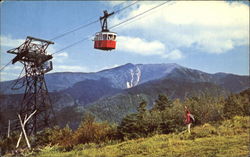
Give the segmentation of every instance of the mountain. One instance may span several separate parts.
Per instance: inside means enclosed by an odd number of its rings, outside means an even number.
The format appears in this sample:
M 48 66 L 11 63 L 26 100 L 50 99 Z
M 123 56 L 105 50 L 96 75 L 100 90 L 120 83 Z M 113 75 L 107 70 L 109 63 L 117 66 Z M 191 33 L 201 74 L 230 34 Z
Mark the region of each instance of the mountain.
M 134 64 L 129 63 L 115 68 L 100 71 L 95 73 L 66 72 L 56 73 L 52 73 L 45 75 L 47 85 L 50 92 L 56 92 L 64 90 L 73 86 L 75 83 L 86 80 L 98 80 L 104 78 L 109 80 L 113 88 L 123 89 L 130 88 L 142 83 L 152 80 L 161 78 L 169 73 L 175 68 L 180 66 L 176 64 L 148 64 L 144 65 L 142 64 L 138 64 L 134 65 Z M 25 89 L 19 90 L 14 91 L 9 88 L 15 83 L 15 80 L 10 81 L 0 82 L 0 92 L 6 94 L 11 94 L 22 93 Z
M 121 89 L 115 88 L 112 87 L 112 85 L 109 80 L 105 78 L 102 78 L 98 80 L 91 80 L 89 79 L 75 83 L 72 87 L 66 89 L 59 93 L 63 93 L 71 95 L 74 100 L 79 104 L 87 104 L 95 101 L 104 96 L 110 96 L 117 93 L 121 91 Z
M 249 78 L 250 77 L 224 73 L 211 74 L 197 70 L 184 67 L 174 63 L 164 64 L 133 64 L 129 63 L 124 65 L 110 69 L 103 70 L 98 72 L 88 73 L 72 72 L 50 73 L 45 75 L 47 86 L 49 90 L 53 106 L 57 112 L 63 111 L 61 115 L 67 113 L 67 108 L 74 111 L 75 106 L 77 111 L 88 111 L 93 113 L 101 120 L 107 120 L 115 122 L 119 122 L 123 116 L 129 113 L 134 112 L 139 102 L 144 99 L 150 103 L 151 107 L 158 94 L 165 94 L 172 99 L 178 98 L 182 99 L 186 97 L 198 95 L 206 92 L 216 96 L 220 95 L 224 96 L 230 93 L 237 93 L 250 87 L 249 82 Z M 24 89 L 14 91 L 9 88 L 15 83 L 15 80 L 10 81 L 0 82 L 0 92 L 2 93 L 0 105 L 0 110 L 3 114 L 6 110 L 10 110 L 10 104 L 15 108 L 21 100 Z M 22 85 L 22 80 L 20 80 L 20 85 Z
M 213 83 L 222 87 L 234 93 L 236 93 L 246 89 L 249 88 L 249 76 L 243 76 L 231 74 L 221 73 L 211 74 L 207 73 L 197 70 L 186 68 L 176 68 L 166 77 L 168 78 L 176 80 L 194 82 L 208 82 Z
M 163 94 L 167 95 L 170 99 L 174 100 L 174 99 L 178 98 L 182 100 L 186 97 L 198 96 L 203 94 L 207 94 L 213 96 L 224 96 L 229 95 L 230 92 L 219 86 L 212 83 L 206 82 L 192 82 L 176 80 L 173 80 L 165 78 L 165 79 L 156 80 L 145 83 L 129 89 L 123 90 L 123 92 L 117 94 L 110 97 L 106 97 L 102 98 L 86 107 L 86 110 L 94 114 L 99 120 L 104 121 L 106 120 L 117 123 L 126 115 L 130 113 L 135 112 L 139 104 L 142 100 L 146 100 L 149 104 L 148 107 L 151 108 L 154 102 L 157 98 L 159 94 Z
M 98 72 L 92 73 L 69 72 L 51 73 L 45 75 L 47 86 L 50 92 L 58 92 L 73 87 L 77 83 L 86 80 L 99 80 L 103 78 L 108 79 L 110 83 L 113 88 L 123 89 L 130 88 L 149 81 L 167 77 L 171 79 L 183 80 L 195 82 L 211 82 L 220 85 L 229 90 L 233 92 L 238 92 L 246 88 L 249 84 L 249 80 L 247 76 L 242 76 L 231 74 L 222 73 L 212 74 L 207 73 L 197 70 L 187 68 L 174 63 L 162 64 L 133 64 L 129 63 L 115 68 L 104 70 Z M 10 81 L 0 82 L 0 93 L 7 94 L 15 94 L 24 92 L 24 87 L 20 90 L 11 90 L 11 85 L 15 84 L 15 80 Z

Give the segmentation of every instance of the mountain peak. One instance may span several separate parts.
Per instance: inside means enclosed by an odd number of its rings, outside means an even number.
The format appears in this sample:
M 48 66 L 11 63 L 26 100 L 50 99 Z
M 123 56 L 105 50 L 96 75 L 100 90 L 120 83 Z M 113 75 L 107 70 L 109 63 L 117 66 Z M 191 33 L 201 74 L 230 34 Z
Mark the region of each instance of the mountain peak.
M 127 69 L 135 67 L 135 65 L 131 63 L 126 63 L 128 64 L 121 65 L 117 67 L 111 69 L 107 69 L 110 70 L 115 69 L 116 70 Z
M 131 68 L 135 66 L 135 65 L 131 63 L 129 63 L 119 66 L 122 67 Z
M 247 77 L 230 74 L 224 73 L 209 74 L 198 70 L 187 68 L 175 63 L 169 63 L 147 64 L 136 64 L 128 63 L 117 67 L 108 69 L 97 72 L 90 73 L 72 72 L 68 72 L 52 73 L 45 75 L 49 90 L 50 91 L 60 91 L 73 86 L 76 83 L 87 79 L 94 80 L 98 80 L 102 78 L 107 78 L 111 83 L 114 88 L 122 89 L 131 88 L 149 81 L 168 78 L 169 79 L 196 82 L 208 82 L 226 84 L 221 81 L 226 80 L 231 84 L 235 84 L 235 82 L 239 82 L 235 86 L 229 87 L 233 89 L 232 91 L 240 90 L 243 84 L 244 86 L 245 84 L 236 80 L 244 77 L 244 82 Z M 0 85 L 1 87 L 0 92 L 5 93 L 23 93 L 25 89 L 17 90 L 13 91 L 9 88 L 15 80 L 11 81 L 1 82 Z
M 128 64 L 124 64 L 123 66 L 134 66 L 134 64 L 130 63 L 126 63 Z

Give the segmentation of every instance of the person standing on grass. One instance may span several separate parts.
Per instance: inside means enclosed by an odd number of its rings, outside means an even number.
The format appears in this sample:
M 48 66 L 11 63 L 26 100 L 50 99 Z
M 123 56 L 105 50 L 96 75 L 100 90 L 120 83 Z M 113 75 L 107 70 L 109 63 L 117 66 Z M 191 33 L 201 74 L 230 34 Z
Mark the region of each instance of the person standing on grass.
M 190 112 L 187 107 L 186 105 L 185 107 L 185 124 L 187 124 L 189 134 L 190 132 L 191 134 L 190 127 L 191 129 L 191 124 L 195 121 L 194 117 Z

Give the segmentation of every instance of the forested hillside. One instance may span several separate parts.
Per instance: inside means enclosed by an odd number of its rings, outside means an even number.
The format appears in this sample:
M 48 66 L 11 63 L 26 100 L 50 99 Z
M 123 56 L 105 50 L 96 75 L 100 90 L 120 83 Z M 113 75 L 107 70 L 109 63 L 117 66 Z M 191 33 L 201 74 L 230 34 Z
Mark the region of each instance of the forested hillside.
M 100 121 L 108 121 L 114 123 L 119 123 L 125 115 L 135 112 L 138 105 L 142 100 L 146 100 L 148 104 L 148 108 L 152 107 L 159 94 L 167 95 L 170 100 L 178 99 L 182 100 L 192 97 L 198 97 L 202 95 L 207 95 L 219 97 L 225 97 L 232 93 L 236 93 L 249 88 L 249 80 L 248 76 L 242 76 L 231 74 L 221 73 L 211 74 L 197 70 L 184 67 L 174 63 L 164 64 L 133 64 L 129 63 L 121 66 L 92 73 L 76 73 L 68 72 L 47 74 L 46 77 L 47 84 L 50 94 L 51 101 L 58 121 L 58 125 L 64 127 L 67 123 L 73 129 L 77 128 L 84 113 L 89 112 L 95 115 L 96 119 Z M 15 113 L 17 112 L 22 100 L 24 88 L 17 90 L 11 90 L 11 86 L 15 84 L 15 80 L 12 81 L 0 82 L 0 113 L 1 121 L 5 129 L 0 132 L 5 132 L 8 120 L 13 120 L 17 118 Z
M 249 120 L 250 110 L 249 112 L 250 88 L 238 94 L 230 95 L 226 97 L 217 97 L 206 95 L 201 95 L 197 97 L 191 97 L 184 100 L 177 99 L 171 100 L 165 95 L 159 94 L 152 107 L 149 108 L 147 100 L 142 100 L 138 105 L 135 112 L 126 115 L 119 123 L 115 125 L 108 122 L 101 121 L 97 121 L 93 114 L 86 112 L 80 124 L 77 129 L 73 130 L 68 126 L 61 128 L 57 126 L 40 131 L 37 135 L 30 137 L 31 143 L 34 150 L 30 156 L 75 156 L 79 155 L 98 156 L 138 156 L 142 155 L 151 156 L 184 156 L 192 156 L 197 153 L 201 156 L 243 156 L 250 153 L 248 147 L 249 141 Z M 18 138 L 18 132 L 12 132 L 10 139 L 3 136 L 0 143 L 2 154 L 12 154 L 11 151 L 15 148 L 15 144 Z M 191 133 L 187 132 L 184 122 L 184 109 L 186 105 L 195 117 L 195 121 L 192 126 Z M 27 154 L 31 153 L 26 149 L 19 149 L 18 155 Z M 25 141 L 21 141 L 21 146 L 25 148 Z

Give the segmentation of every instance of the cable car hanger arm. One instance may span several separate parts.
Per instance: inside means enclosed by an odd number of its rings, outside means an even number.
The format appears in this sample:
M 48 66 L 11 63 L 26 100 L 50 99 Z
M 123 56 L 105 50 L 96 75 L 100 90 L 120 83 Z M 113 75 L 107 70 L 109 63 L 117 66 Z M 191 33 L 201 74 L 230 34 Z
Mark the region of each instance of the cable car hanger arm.
M 100 17 L 100 21 L 102 28 L 102 32 L 108 32 L 109 30 L 108 29 L 107 22 L 107 18 L 112 15 L 114 14 L 114 12 L 110 13 L 106 12 L 108 11 L 106 10 L 103 11 L 104 15 L 105 16 Z

